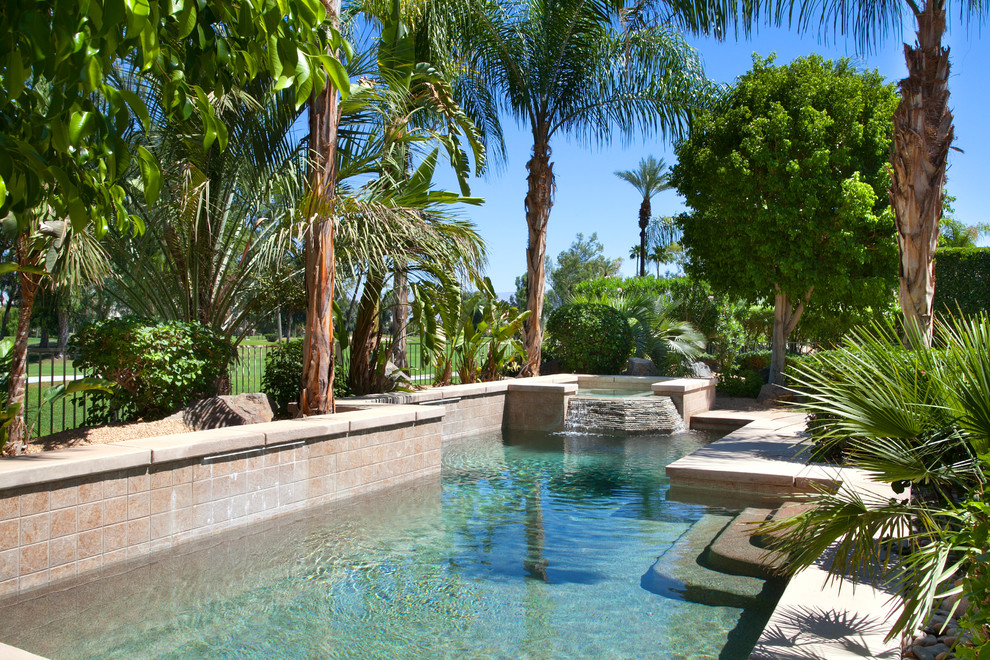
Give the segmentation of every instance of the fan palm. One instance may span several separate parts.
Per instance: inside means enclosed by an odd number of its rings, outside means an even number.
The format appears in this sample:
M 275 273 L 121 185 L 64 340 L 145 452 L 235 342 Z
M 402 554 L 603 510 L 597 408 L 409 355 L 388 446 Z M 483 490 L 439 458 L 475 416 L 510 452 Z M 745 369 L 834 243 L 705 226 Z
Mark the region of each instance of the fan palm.
M 616 171 L 615 175 L 633 186 L 642 197 L 639 214 L 640 239 L 639 254 L 639 277 L 645 277 L 646 273 L 647 245 L 647 229 L 650 223 L 651 213 L 651 200 L 654 195 L 672 187 L 665 172 L 666 166 L 663 160 L 657 160 L 652 156 L 641 159 L 637 169 L 628 171 Z
M 533 152 L 528 164 L 528 190 L 525 201 L 528 230 L 527 265 L 527 307 L 531 313 L 524 332 L 527 358 L 524 374 L 539 374 L 542 331 L 540 327 L 545 289 L 545 256 L 547 228 L 555 187 L 551 150 L 552 139 L 562 133 L 602 143 L 616 132 L 628 136 L 636 129 L 655 130 L 666 136 L 678 134 L 686 126 L 693 109 L 706 103 L 708 89 L 698 56 L 674 29 L 664 26 L 622 32 L 612 3 L 604 0 L 460 0 L 462 51 L 506 112 L 531 131 Z
M 775 547 L 790 553 L 792 569 L 809 566 L 830 550 L 832 576 L 864 574 L 896 585 L 905 605 L 889 636 L 921 627 L 935 600 L 959 590 L 953 583 L 960 571 L 966 580 L 982 569 L 989 510 L 982 503 L 990 444 L 990 356 L 985 349 L 990 337 L 990 320 L 985 315 L 936 326 L 937 351 L 904 349 L 896 331 L 888 327 L 853 332 L 840 348 L 793 368 L 791 377 L 805 396 L 804 409 L 814 415 L 813 430 L 819 442 L 843 447 L 848 465 L 866 470 L 874 479 L 891 485 L 900 498 L 864 496 L 847 488 L 815 495 L 810 511 L 765 527 L 776 538 Z M 926 341 L 922 328 L 908 330 L 908 346 L 918 348 Z

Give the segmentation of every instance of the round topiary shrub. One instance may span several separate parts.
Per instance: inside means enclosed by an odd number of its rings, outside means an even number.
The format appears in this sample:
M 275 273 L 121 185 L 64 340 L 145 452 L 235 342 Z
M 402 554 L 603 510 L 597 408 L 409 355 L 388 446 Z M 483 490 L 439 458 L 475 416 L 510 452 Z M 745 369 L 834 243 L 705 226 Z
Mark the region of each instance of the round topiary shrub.
M 266 356 L 264 373 L 261 380 L 261 388 L 271 401 L 273 410 L 277 416 L 284 416 L 288 413 L 286 407 L 289 402 L 296 401 L 299 397 L 303 368 L 303 343 L 300 339 L 283 342 L 270 350 Z
M 601 304 L 584 303 L 563 306 L 555 310 L 549 317 L 546 328 L 548 337 L 547 341 L 549 352 L 560 361 L 563 371 L 575 373 L 604 374 L 618 374 L 624 369 L 633 347 L 633 334 L 626 317 L 615 309 Z

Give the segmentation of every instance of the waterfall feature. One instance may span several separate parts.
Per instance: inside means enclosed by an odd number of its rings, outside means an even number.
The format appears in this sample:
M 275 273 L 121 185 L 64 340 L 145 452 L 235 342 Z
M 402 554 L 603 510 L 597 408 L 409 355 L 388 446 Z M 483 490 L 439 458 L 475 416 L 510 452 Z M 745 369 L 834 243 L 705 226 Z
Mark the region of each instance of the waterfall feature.
M 596 398 L 575 396 L 569 399 L 565 421 L 565 430 L 617 432 L 632 434 L 668 434 L 683 430 L 683 420 L 669 396 L 656 396 L 620 398 Z

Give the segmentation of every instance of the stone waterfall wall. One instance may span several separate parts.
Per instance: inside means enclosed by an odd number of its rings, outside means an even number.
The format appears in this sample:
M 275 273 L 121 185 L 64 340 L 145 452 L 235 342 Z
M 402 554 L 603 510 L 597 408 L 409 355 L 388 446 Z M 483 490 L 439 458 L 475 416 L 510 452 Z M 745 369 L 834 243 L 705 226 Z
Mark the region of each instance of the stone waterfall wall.
M 572 397 L 569 401 L 565 428 L 569 430 L 589 430 L 635 434 L 658 433 L 672 433 L 683 429 L 682 417 L 670 397 L 663 396 L 628 398 L 594 398 Z

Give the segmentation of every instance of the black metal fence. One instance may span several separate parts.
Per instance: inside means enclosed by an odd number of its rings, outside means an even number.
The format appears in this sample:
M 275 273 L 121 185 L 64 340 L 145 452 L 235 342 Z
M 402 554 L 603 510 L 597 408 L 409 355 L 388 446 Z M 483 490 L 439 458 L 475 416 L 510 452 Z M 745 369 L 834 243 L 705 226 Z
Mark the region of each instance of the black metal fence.
M 90 394 L 80 392 L 49 403 L 43 403 L 44 393 L 50 388 L 70 382 L 87 375 L 75 369 L 72 354 L 59 354 L 56 349 L 28 348 L 28 380 L 23 410 L 29 437 L 41 437 L 83 426 L 90 406 Z M 267 357 L 278 344 L 243 344 L 238 346 L 238 360 L 230 365 L 229 375 L 232 394 L 260 392 Z M 436 368 L 424 354 L 417 339 L 409 339 L 407 351 L 409 380 L 416 386 L 432 385 L 436 376 Z M 349 351 L 344 350 L 337 366 L 337 378 L 346 378 L 349 361 Z M 453 382 L 459 382 L 455 366 Z

